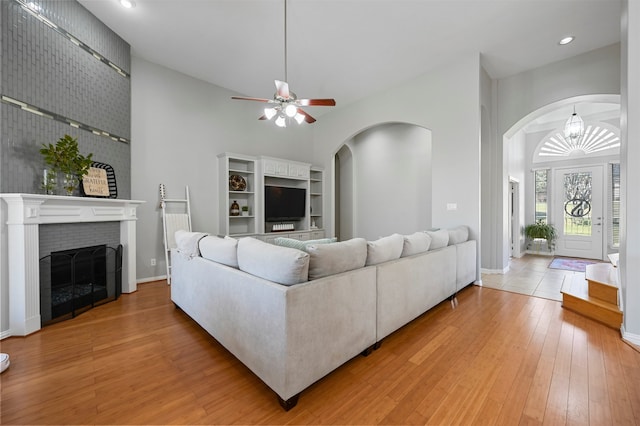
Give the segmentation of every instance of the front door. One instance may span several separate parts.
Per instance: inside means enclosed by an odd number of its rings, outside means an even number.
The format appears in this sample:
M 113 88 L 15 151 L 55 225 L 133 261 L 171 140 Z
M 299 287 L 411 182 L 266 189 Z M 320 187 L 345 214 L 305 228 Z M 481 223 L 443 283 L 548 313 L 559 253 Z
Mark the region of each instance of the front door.
M 566 169 L 556 169 L 554 176 L 554 223 L 558 232 L 558 238 L 556 244 L 556 254 L 563 256 L 597 259 L 602 259 L 603 233 L 603 172 L 601 166 L 594 166 Z

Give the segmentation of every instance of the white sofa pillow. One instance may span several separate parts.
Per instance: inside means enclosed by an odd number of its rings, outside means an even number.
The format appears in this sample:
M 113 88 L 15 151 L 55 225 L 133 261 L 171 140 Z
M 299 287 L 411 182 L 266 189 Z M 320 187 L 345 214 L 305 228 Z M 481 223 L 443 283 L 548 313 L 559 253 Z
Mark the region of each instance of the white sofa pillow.
M 445 229 L 434 231 L 426 231 L 427 235 L 431 236 L 431 242 L 429 250 L 433 250 L 445 247 L 448 245 L 449 239 L 449 232 Z
M 206 236 L 200 240 L 199 245 L 200 254 L 203 258 L 211 260 L 231 267 L 238 268 L 237 249 L 238 240 L 227 236 L 220 238 L 216 236 Z
M 311 280 L 360 268 L 365 266 L 367 255 L 367 244 L 365 239 L 361 238 L 356 238 L 345 241 L 327 244 L 312 244 L 305 246 L 310 257 L 309 268 L 309 279 Z
M 375 241 L 367 241 L 367 255 L 366 264 L 367 266 L 374 265 L 391 260 L 398 259 L 401 255 L 403 249 L 404 239 L 402 235 L 398 234 L 393 234 L 389 236 L 381 238 Z
M 200 254 L 198 246 L 199 241 L 204 237 L 208 235 L 207 233 L 197 232 L 191 232 L 183 230 L 179 230 L 175 232 L 174 236 L 176 243 L 176 250 L 188 258 L 192 258 L 197 256 Z
M 237 251 L 239 269 L 250 274 L 284 285 L 292 285 L 308 281 L 309 263 L 310 255 L 300 250 L 278 246 L 261 241 L 251 237 L 246 237 L 238 240 Z
M 462 243 L 467 241 L 469 237 L 469 230 L 467 226 L 463 225 L 457 227 L 449 229 L 448 228 L 449 238 L 448 244 L 451 245 Z
M 423 232 L 416 232 L 410 235 L 405 235 L 403 238 L 404 240 L 402 252 L 400 257 L 404 257 L 428 251 L 431 244 L 431 237 L 427 233 Z

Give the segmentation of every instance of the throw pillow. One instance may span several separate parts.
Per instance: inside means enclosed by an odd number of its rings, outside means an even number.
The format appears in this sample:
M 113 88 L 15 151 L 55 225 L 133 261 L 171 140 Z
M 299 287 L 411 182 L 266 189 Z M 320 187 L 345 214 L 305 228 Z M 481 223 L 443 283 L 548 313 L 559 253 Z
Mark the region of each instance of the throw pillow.
M 367 242 L 367 255 L 366 264 L 367 266 L 374 265 L 391 260 L 398 259 L 401 255 L 403 249 L 404 239 L 402 235 L 398 234 L 393 234 L 389 236 L 381 238 L 375 241 L 371 241 Z
M 239 269 L 250 274 L 284 285 L 292 285 L 308 281 L 309 263 L 310 256 L 305 252 L 295 249 L 273 245 L 250 237 L 238 239 L 237 252 Z
M 458 244 L 467 241 L 469 237 L 469 231 L 468 226 L 462 225 L 454 228 L 448 229 L 449 236 L 449 240 L 448 244 L 451 245 Z
M 433 250 L 445 247 L 448 245 L 449 239 L 449 232 L 445 229 L 441 229 L 436 231 L 425 231 L 431 238 L 431 242 L 429 250 Z
M 237 249 L 238 240 L 227 236 L 220 238 L 216 236 L 206 236 L 200 240 L 199 245 L 200 252 L 202 257 L 234 268 L 238 268 Z
M 208 235 L 207 233 L 197 232 L 191 232 L 183 230 L 179 230 L 175 232 L 174 237 L 175 238 L 177 251 L 189 258 L 192 258 L 200 255 L 199 251 L 198 246 L 199 241 L 204 237 Z
M 416 232 L 412 234 L 404 236 L 404 242 L 401 257 L 411 256 L 412 255 L 428 251 L 431 244 L 431 237 L 427 233 L 423 232 Z
M 282 237 L 278 237 L 274 239 L 274 244 L 285 247 L 293 248 L 301 250 L 306 251 L 306 246 L 310 244 L 325 244 L 337 242 L 337 238 L 327 238 L 311 240 L 299 240 L 291 238 Z
M 367 254 L 367 247 L 366 240 L 362 238 L 355 238 L 346 241 L 327 244 L 313 244 L 307 245 L 307 251 L 310 257 L 309 270 L 309 279 L 311 280 L 360 268 L 365 265 Z

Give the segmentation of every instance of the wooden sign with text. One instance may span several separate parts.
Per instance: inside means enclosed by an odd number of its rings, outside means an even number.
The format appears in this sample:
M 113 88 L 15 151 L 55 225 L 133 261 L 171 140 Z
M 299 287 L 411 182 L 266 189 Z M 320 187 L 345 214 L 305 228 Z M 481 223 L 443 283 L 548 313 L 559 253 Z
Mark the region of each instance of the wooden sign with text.
M 106 170 L 100 168 L 90 167 L 88 174 L 84 176 L 82 182 L 84 193 L 88 196 L 104 196 L 108 197 L 110 195 L 107 174 Z

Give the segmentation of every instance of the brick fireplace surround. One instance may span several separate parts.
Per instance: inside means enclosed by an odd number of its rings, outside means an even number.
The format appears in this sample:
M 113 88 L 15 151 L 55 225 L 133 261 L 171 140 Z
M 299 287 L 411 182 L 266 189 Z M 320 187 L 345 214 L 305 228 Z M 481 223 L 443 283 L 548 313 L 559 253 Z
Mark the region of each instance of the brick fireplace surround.
M 123 246 L 123 293 L 136 292 L 136 209 L 145 201 L 59 196 L 58 195 L 17 194 L 1 194 L 0 228 L 1 232 L 0 241 L 0 265 L 4 271 L 0 275 L 3 288 L 8 282 L 9 294 L 9 315 L 11 336 L 24 336 L 41 329 L 39 267 L 39 224 L 101 222 L 120 221 L 120 242 Z

